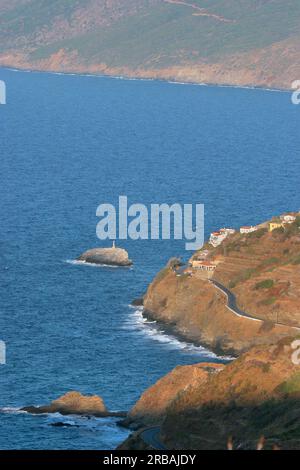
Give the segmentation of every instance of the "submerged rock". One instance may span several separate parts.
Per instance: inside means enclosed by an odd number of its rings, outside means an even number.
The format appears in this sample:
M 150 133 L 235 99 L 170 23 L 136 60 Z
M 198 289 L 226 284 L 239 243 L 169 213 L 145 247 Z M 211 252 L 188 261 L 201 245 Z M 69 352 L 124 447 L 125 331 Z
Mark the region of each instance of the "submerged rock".
M 143 306 L 144 299 L 143 298 L 143 297 L 135 299 L 134 299 L 131 304 L 132 306 L 137 307 Z
M 22 410 L 32 414 L 55 413 L 59 413 L 63 415 L 67 415 L 71 414 L 76 415 L 83 415 L 100 417 L 117 416 L 124 416 L 126 413 L 110 413 L 107 409 L 101 397 L 97 396 L 85 396 L 78 392 L 72 391 L 53 401 L 48 405 L 36 407 L 37 406 L 30 406 L 22 408 Z
M 111 248 L 97 248 L 89 250 L 83 253 L 77 260 L 89 263 L 102 265 L 119 266 L 121 267 L 126 266 L 131 266 L 133 263 L 129 258 L 128 252 L 124 249 L 115 247 L 115 245 Z
M 60 422 L 57 422 L 49 424 L 53 427 L 80 427 L 79 425 L 68 423 Z

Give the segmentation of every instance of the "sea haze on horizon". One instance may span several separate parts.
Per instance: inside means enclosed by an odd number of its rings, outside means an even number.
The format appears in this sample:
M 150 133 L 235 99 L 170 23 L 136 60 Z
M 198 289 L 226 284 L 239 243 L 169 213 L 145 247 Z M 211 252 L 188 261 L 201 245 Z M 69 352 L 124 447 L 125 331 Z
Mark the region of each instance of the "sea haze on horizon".
M 25 405 L 46 403 L 70 390 L 101 395 L 110 410 L 128 410 L 146 388 L 177 365 L 217 359 L 206 350 L 198 350 L 167 335 L 155 325 L 145 325 L 139 312 L 129 307 L 130 302 L 145 291 L 149 283 L 172 255 L 190 256 L 184 249 L 185 241 L 122 241 L 135 263 L 132 269 L 93 268 L 69 263 L 84 251 L 101 244 L 96 237 L 96 207 L 103 202 L 117 204 L 119 195 L 127 195 L 130 203 L 205 203 L 205 234 L 222 226 L 254 224 L 288 210 L 299 210 L 299 143 L 300 107 L 292 106 L 289 93 L 274 93 L 258 90 L 171 84 L 157 81 L 117 80 L 108 78 L 29 73 L 0 69 L 0 78 L 7 84 L 7 106 L 0 106 L 1 170 L 2 179 L 0 189 L 2 220 L 0 235 L 0 339 L 7 342 L 7 365 L 0 367 L 0 407 L 7 407 L 7 413 L 0 415 L 0 448 L 114 448 L 128 433 L 117 426 L 114 420 L 92 420 L 64 418 L 76 426 L 61 428 L 50 426 L 53 421 L 61 421 L 62 417 L 35 417 L 13 411 Z

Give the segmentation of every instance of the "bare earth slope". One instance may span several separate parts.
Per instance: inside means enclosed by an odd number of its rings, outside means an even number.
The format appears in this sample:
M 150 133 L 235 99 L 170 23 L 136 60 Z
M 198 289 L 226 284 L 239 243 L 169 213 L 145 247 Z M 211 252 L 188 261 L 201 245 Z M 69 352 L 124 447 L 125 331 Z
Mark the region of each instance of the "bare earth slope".
M 0 65 L 46 70 L 99 73 L 158 78 L 186 81 L 285 88 L 290 88 L 292 82 L 300 77 L 300 5 L 298 0 L 247 0 L 195 0 L 191 1 L 171 0 L 79 0 L 71 2 L 67 0 L 28 0 L 14 1 L 0 0 Z

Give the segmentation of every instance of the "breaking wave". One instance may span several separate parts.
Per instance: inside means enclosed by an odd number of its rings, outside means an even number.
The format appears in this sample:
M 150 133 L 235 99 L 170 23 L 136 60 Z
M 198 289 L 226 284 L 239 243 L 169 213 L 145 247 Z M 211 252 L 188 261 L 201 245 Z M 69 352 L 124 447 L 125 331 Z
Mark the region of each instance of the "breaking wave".
M 164 329 L 164 326 L 155 321 L 148 320 L 142 315 L 143 307 L 137 307 L 129 306 L 133 310 L 129 315 L 123 326 L 123 329 L 133 331 L 135 330 L 138 334 L 144 335 L 155 341 L 159 342 L 172 349 L 179 349 L 186 353 L 195 354 L 206 360 L 221 360 L 228 361 L 234 358 L 227 356 L 219 356 L 211 351 L 202 346 L 197 346 L 193 344 L 177 338 L 173 335 Z
M 132 269 L 132 266 L 117 266 L 104 264 L 100 264 L 90 263 L 85 261 L 77 260 L 65 260 L 65 262 L 72 265 L 83 266 L 88 266 L 96 268 L 101 268 L 106 267 L 104 268 L 119 269 Z

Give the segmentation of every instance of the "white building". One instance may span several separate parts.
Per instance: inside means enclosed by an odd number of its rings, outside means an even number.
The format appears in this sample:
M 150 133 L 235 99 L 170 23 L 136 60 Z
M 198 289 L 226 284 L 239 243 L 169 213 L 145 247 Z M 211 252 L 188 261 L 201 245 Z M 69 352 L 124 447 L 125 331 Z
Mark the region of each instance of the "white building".
M 280 218 L 283 223 L 290 224 L 294 222 L 295 222 L 296 218 L 297 217 L 292 214 L 287 214 L 280 216 Z
M 227 236 L 227 234 L 223 232 L 219 231 L 218 232 L 214 232 L 210 235 L 210 239 L 209 242 L 213 247 L 217 247 L 218 246 L 224 241 Z
M 223 228 L 218 231 L 219 232 L 214 232 L 210 235 L 210 239 L 209 241 L 212 246 L 216 247 L 220 245 L 228 236 L 235 233 L 235 230 L 230 228 Z
M 243 234 L 247 234 L 257 231 L 257 227 L 255 226 L 244 226 L 240 228 L 240 233 Z
M 229 228 L 224 228 L 220 229 L 221 234 L 222 233 L 226 233 L 226 236 L 233 234 L 236 232 L 235 229 Z
M 209 261 L 207 261 L 193 260 L 192 265 L 193 268 L 196 269 L 203 271 L 210 272 L 214 272 L 217 266 L 213 263 Z

